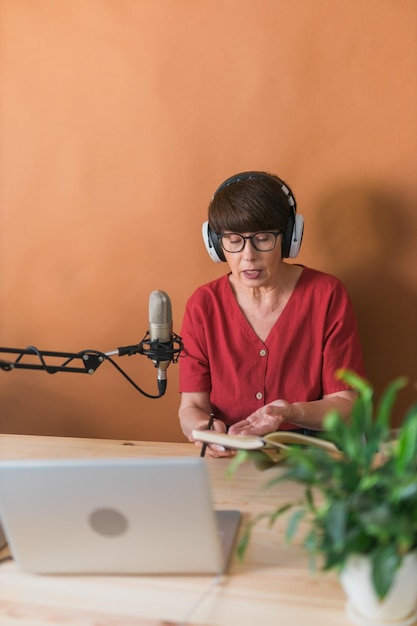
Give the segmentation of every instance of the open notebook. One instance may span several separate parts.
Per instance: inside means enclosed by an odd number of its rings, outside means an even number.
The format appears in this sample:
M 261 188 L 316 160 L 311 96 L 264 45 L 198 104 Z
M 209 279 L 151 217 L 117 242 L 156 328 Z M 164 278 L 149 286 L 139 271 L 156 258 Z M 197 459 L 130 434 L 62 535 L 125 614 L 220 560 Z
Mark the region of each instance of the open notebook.
M 316 447 L 337 455 L 339 452 L 336 446 L 331 442 L 316 436 L 306 435 L 292 431 L 283 430 L 270 433 L 262 436 L 252 435 L 235 435 L 227 433 L 221 433 L 211 430 L 193 430 L 192 434 L 195 440 L 201 441 L 208 444 L 213 444 L 220 445 L 227 448 L 247 450 L 270 449 L 278 449 L 285 450 L 292 445 L 300 445 Z
M 225 571 L 232 551 L 240 517 L 239 511 L 214 511 L 206 462 L 202 459 L 193 457 L 160 457 L 141 459 L 64 459 L 3 461 L 0 466 L 0 516 L 13 558 L 22 570 L 34 573 L 167 574 L 217 574 Z

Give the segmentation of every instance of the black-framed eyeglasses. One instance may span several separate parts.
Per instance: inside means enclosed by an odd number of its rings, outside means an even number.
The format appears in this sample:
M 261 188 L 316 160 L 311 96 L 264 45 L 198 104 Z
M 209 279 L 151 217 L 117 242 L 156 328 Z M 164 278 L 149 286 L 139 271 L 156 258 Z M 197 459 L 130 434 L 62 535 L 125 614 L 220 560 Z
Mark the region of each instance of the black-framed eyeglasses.
M 277 237 L 283 232 L 279 231 L 262 231 L 249 236 L 245 236 L 237 233 L 228 233 L 220 234 L 219 237 L 220 242 L 223 248 L 226 252 L 235 253 L 241 252 L 244 248 L 248 239 L 256 251 L 267 252 L 275 248 Z

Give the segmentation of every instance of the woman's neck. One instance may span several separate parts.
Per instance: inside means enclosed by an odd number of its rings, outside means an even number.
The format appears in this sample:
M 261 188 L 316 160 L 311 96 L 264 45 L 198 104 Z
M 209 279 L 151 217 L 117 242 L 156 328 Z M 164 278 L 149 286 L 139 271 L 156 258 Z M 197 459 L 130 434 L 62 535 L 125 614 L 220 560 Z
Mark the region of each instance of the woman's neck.
M 286 269 L 280 273 L 280 277 L 274 284 L 251 288 L 245 286 L 235 280 L 232 274 L 228 277 L 238 305 L 250 325 L 261 340 L 265 341 L 269 333 L 281 315 L 285 308 L 303 271 L 302 266 L 295 265 L 283 264 Z

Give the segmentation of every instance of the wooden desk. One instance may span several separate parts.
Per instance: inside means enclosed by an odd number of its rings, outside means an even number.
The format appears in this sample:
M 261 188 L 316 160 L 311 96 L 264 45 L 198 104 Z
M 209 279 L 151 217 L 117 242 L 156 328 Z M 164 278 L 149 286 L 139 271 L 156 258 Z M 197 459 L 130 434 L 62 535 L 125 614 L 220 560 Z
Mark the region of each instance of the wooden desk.
M 320 573 L 314 580 L 309 573 L 306 555 L 301 548 L 285 545 L 283 534 L 285 523 L 283 519 L 273 530 L 261 525 L 256 527 L 244 562 L 233 559 L 227 575 L 214 587 L 212 577 L 179 577 L 45 576 L 22 574 L 11 559 L 0 563 L 0 626 L 167 626 L 173 624 L 186 624 L 214 626 L 303 626 L 307 624 L 325 626 L 346 626 L 350 624 L 344 612 L 344 597 L 335 575 Z M 193 444 L 141 442 L 10 435 L 0 435 L 0 458 L 90 457 L 111 456 L 125 457 L 171 455 L 199 455 Z M 267 473 L 258 472 L 249 464 L 241 467 L 231 480 L 224 475 L 229 462 L 225 459 L 207 459 L 212 483 L 214 501 L 217 508 L 237 508 L 247 515 L 270 509 L 280 501 L 284 504 L 296 487 L 289 483 L 280 485 L 279 493 L 260 489 L 267 479 Z M 190 609 L 196 602 L 197 607 L 185 621 Z

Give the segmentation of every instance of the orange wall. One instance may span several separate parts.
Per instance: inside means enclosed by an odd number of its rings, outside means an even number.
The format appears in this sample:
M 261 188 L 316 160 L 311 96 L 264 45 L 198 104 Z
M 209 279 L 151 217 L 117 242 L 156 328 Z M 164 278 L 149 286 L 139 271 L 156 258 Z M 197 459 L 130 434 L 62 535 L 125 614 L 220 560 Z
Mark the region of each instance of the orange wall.
M 327 0 L 217 0 L 202 3 L 189 0 L 1 0 L 1 226 L 0 345 L 18 347 L 34 345 L 43 350 L 74 351 L 90 348 L 105 351 L 140 341 L 148 328 L 148 297 L 154 288 L 169 292 L 174 312 L 174 329 L 179 332 L 185 301 L 196 286 L 223 273 L 227 267 L 214 265 L 203 248 L 200 231 L 211 194 L 222 179 L 242 169 L 267 169 L 290 181 L 307 226 L 299 262 L 338 274 L 347 284 L 358 313 L 369 377 L 378 390 L 399 373 L 417 380 L 417 113 L 417 5 L 415 0 L 354 0 L 348 3 Z M 178 424 L 178 365 L 168 368 L 168 391 L 161 400 L 150 400 L 137 393 L 107 362 L 92 376 L 20 371 L 0 373 L 1 431 L 144 439 L 182 440 Z M 147 392 L 156 394 L 156 374 L 151 362 L 138 356 L 116 360 Z M 411 387 L 402 395 L 404 405 L 417 394 Z

